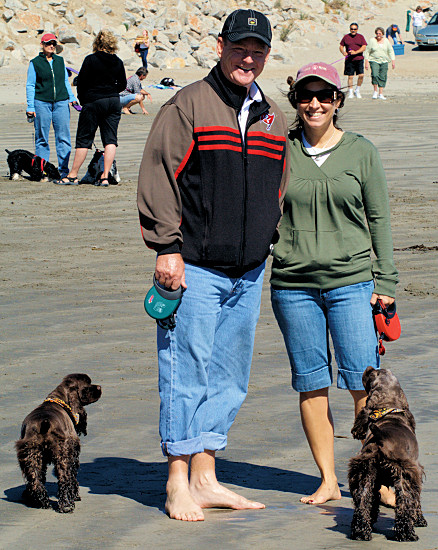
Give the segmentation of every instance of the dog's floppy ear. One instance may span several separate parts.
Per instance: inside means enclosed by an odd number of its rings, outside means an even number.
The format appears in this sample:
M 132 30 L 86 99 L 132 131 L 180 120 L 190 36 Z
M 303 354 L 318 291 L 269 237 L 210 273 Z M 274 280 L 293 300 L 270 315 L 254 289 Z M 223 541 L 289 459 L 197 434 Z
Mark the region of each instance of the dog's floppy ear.
M 368 429 L 369 417 L 369 410 L 365 407 L 360 411 L 356 417 L 353 427 L 351 431 L 353 438 L 361 440 L 365 438 Z

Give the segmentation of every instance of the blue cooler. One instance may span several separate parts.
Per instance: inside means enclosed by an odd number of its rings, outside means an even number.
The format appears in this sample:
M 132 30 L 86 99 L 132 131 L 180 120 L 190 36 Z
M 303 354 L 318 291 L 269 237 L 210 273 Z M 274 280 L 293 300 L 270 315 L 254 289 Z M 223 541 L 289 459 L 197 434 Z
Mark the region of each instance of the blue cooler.
M 396 56 L 399 55 L 404 55 L 404 44 L 394 44 L 393 47 L 394 52 Z

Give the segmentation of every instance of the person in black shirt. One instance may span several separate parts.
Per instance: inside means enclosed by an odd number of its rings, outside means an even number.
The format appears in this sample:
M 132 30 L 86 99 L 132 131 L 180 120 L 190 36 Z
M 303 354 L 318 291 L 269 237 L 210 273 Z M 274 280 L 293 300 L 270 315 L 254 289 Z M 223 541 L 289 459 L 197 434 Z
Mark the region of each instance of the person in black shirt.
M 127 83 L 125 70 L 122 60 L 114 54 L 118 48 L 115 36 L 110 31 L 100 31 L 93 42 L 93 53 L 85 58 L 79 73 L 77 84 L 78 98 L 82 106 L 76 134 L 76 150 L 72 168 L 68 176 L 56 182 L 65 185 L 78 185 L 78 172 L 86 158 L 88 150 L 92 146 L 97 128 L 99 127 L 104 150 L 104 171 L 99 176 L 95 184 L 108 187 L 108 174 L 114 160 L 117 144 L 117 130 L 121 115 L 121 109 L 119 93 L 125 89 Z

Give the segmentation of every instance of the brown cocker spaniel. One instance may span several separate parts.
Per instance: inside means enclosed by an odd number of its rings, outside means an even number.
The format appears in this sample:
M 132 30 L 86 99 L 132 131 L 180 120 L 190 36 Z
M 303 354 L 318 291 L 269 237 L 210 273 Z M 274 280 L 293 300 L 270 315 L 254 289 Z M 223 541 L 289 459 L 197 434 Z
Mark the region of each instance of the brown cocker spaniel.
M 38 508 L 50 508 L 50 501 L 45 487 L 47 467 L 52 463 L 58 480 L 58 511 L 62 513 L 73 512 L 76 502 L 80 500 L 77 474 L 79 467 L 80 441 L 78 435 L 87 435 L 87 416 L 84 406 L 97 401 L 102 393 L 100 385 L 93 385 L 89 376 L 85 374 L 71 374 L 66 376 L 55 390 L 51 392 L 45 400 L 24 419 L 21 431 L 21 437 L 15 444 L 18 460 L 27 485 L 23 493 L 23 500 L 30 506 Z
M 390 370 L 368 367 L 363 374 L 363 384 L 368 395 L 365 407 L 357 415 L 352 431 L 353 438 L 364 440 L 360 453 L 351 459 L 349 465 L 349 485 L 354 504 L 354 512 L 351 528 L 351 537 L 356 540 L 372 540 L 372 527 L 378 516 L 380 501 L 379 489 L 382 485 L 394 487 L 396 501 L 395 512 L 395 540 L 400 541 L 415 541 L 419 539 L 415 533 L 414 526 L 426 526 L 427 523 L 421 511 L 420 496 L 424 471 L 418 460 L 418 444 L 415 432 L 415 421 L 411 412 L 405 395 L 397 379 Z

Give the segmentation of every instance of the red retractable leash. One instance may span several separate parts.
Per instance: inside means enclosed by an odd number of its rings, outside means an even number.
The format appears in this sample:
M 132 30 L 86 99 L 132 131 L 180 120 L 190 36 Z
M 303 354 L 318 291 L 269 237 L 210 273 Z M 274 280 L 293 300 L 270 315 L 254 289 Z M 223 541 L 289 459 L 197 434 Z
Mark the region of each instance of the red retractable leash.
M 393 341 L 399 339 L 401 332 L 401 327 L 399 318 L 396 311 L 396 305 L 394 301 L 392 305 L 385 306 L 380 298 L 373 307 L 373 315 L 375 327 L 379 337 L 379 355 L 383 356 L 386 351 L 382 341 Z

